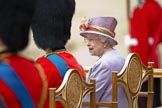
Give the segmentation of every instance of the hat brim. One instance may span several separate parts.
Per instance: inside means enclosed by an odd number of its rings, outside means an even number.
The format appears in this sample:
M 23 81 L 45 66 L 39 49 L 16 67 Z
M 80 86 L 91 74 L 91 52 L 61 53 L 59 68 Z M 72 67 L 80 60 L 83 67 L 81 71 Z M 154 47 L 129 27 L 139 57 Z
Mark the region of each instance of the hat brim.
M 115 39 L 108 35 L 100 32 L 94 31 L 89 31 L 91 30 L 87 31 L 81 31 L 80 34 L 81 36 L 85 37 L 87 33 L 88 35 L 89 33 L 92 34 L 96 34 L 108 37 L 110 39 L 111 39 L 114 44 L 115 45 L 119 44 L 118 43 Z

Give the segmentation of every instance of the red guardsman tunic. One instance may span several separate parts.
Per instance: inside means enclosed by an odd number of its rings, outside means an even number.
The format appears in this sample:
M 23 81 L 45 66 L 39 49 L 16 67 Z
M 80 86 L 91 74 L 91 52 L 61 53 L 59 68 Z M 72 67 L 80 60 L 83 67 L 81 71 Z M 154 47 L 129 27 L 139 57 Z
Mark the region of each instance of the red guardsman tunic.
M 85 79 L 85 74 L 82 68 L 76 60 L 70 53 L 63 51 L 55 54 L 51 52 L 50 54 L 47 54 L 47 56 L 43 56 L 39 58 L 38 58 L 36 62 L 40 64 L 41 64 L 44 69 L 47 76 L 48 82 L 48 86 L 49 88 L 52 87 L 58 88 L 61 84 L 63 80 L 64 75 L 68 69 L 72 69 L 70 68 L 77 69 L 79 71 L 83 79 Z M 63 108 L 62 104 L 56 103 L 56 107 L 59 108 Z M 49 102 L 47 100 L 46 104 L 46 108 L 50 107 L 49 106 Z
M 32 62 L 33 61 L 28 60 L 25 58 L 18 55 L 10 54 L 1 54 L 0 57 L 0 95 L 3 100 L 5 104 L 8 108 L 42 108 L 42 107 L 44 104 L 45 100 L 47 97 L 47 82 L 46 77 L 42 69 L 39 65 Z
M 162 41 L 162 17 L 161 17 L 157 31 L 154 37 L 154 41 L 151 53 L 151 57 L 153 57 L 151 59 L 155 61 L 156 59 L 157 61 L 161 59 L 159 57 L 161 56 L 159 52 L 158 46 Z M 161 14 L 162 16 L 162 12 L 161 10 Z
M 135 38 L 137 40 L 138 44 L 130 47 L 130 52 L 135 52 L 139 54 L 144 64 L 145 64 L 146 66 L 148 61 L 153 61 L 154 63 L 154 67 L 158 68 L 159 67 L 159 63 L 158 59 L 151 59 L 154 58 L 159 58 L 157 57 L 152 57 L 151 53 L 150 53 L 153 47 L 152 48 L 153 40 L 154 40 L 157 29 L 158 26 L 160 21 L 161 15 L 161 8 L 159 4 L 154 0 L 146 0 L 146 2 L 142 5 L 144 6 L 138 7 L 136 8 L 133 13 L 133 17 L 131 18 L 130 25 L 130 30 L 131 38 Z M 157 54 L 152 55 L 155 56 L 157 56 Z

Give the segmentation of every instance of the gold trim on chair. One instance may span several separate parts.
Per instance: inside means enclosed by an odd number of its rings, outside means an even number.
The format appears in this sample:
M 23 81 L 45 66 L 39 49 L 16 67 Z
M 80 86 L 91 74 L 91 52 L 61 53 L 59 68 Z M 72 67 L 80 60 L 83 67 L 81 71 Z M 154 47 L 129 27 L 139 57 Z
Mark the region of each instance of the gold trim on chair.
M 154 68 L 154 78 L 162 78 L 162 69 Z
M 55 103 L 56 101 L 60 101 L 64 107 L 65 108 L 80 108 L 82 103 L 83 93 L 83 89 L 84 91 L 82 81 L 83 81 L 78 71 L 74 69 L 69 69 L 66 73 L 62 83 L 58 89 L 57 90 L 54 88 L 49 88 L 49 94 L 50 108 L 56 108 Z
M 84 102 L 83 106 L 84 105 L 87 106 L 91 106 L 91 108 L 95 108 L 97 106 L 104 106 L 108 107 L 117 108 L 118 106 L 118 95 L 117 90 L 118 84 L 122 85 L 126 93 L 128 98 L 129 108 L 137 108 L 138 97 L 147 97 L 147 108 L 152 108 L 153 104 L 153 66 L 154 63 L 152 62 L 148 62 L 148 66 L 143 65 L 143 64 L 138 54 L 134 53 L 130 53 L 126 58 L 125 64 L 120 72 L 112 71 L 112 102 L 95 102 L 95 103 L 92 107 L 90 104 L 91 100 L 90 102 Z M 148 80 L 148 90 L 144 92 L 141 91 L 141 88 L 144 81 L 145 81 Z M 159 73 L 162 72 L 161 70 L 154 69 L 154 78 L 156 74 L 157 75 L 160 76 Z M 86 71 L 89 71 L 87 70 L 89 69 L 85 68 Z

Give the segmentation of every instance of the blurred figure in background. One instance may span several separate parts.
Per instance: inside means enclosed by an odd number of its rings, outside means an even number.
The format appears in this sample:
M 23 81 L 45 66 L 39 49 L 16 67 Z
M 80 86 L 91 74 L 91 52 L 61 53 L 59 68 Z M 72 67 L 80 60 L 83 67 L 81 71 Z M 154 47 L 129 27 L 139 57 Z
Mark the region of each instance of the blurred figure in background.
M 8 108 L 42 108 L 44 104 L 46 98 L 47 90 L 47 84 L 45 75 L 42 68 L 37 64 L 32 61 L 25 58 L 20 55 L 19 52 L 24 49 L 27 46 L 28 42 L 29 29 L 31 22 L 34 10 L 36 0 L 0 0 L 0 97 L 3 101 L 4 105 Z
M 162 18 L 161 12 L 161 8 L 157 1 L 155 0 L 139 0 L 139 2 L 138 6 L 134 9 L 132 17 L 130 20 L 130 36 L 126 42 L 129 48 L 129 52 L 135 52 L 139 54 L 144 65 L 148 65 L 146 64 L 150 61 L 154 62 L 154 68 L 160 68 L 159 54 L 156 52 L 155 52 L 153 48 L 154 48 L 153 45 L 155 38 L 160 37 L 162 36 L 160 35 L 156 35 L 157 30 L 160 22 L 161 16 Z M 161 105 L 160 98 L 161 93 L 160 92 L 160 80 L 159 78 L 155 78 L 154 81 L 154 97 L 153 108 L 154 108 Z M 139 108 L 146 108 L 147 104 L 146 103 L 146 98 L 139 98 Z M 148 90 L 147 89 L 147 81 L 143 83 L 142 91 Z M 156 43 L 157 45 L 160 43 Z
M 84 19 L 81 21 L 80 30 L 80 35 L 84 37 L 85 42 L 89 50 L 89 52 L 92 56 L 96 56 L 99 58 L 96 62 L 90 69 L 86 77 L 86 82 L 90 83 L 90 78 L 95 78 L 96 80 L 96 101 L 101 102 L 99 101 L 106 102 L 112 101 L 112 94 L 111 96 L 112 90 L 112 81 L 111 79 L 112 75 L 112 71 L 115 71 L 120 72 L 125 62 L 125 58 L 122 56 L 118 50 L 114 49 L 114 46 L 117 45 L 117 41 L 115 39 L 115 34 L 114 30 L 115 30 L 117 24 L 117 20 L 113 17 L 94 17 L 88 20 Z M 118 99 L 119 101 L 118 108 L 129 108 L 126 94 L 124 90 L 121 86 L 118 86 Z M 90 101 L 90 97 L 91 96 L 87 95 L 84 100 L 86 101 Z M 99 108 L 104 108 L 102 107 L 96 107 Z
M 71 36 L 71 23 L 73 15 L 75 11 L 75 1 L 73 0 L 39 0 L 36 9 L 32 23 L 32 28 L 34 40 L 39 49 L 43 49 L 46 53 L 37 59 L 36 62 L 42 65 L 42 66 L 45 70 L 46 75 L 48 80 L 48 88 L 53 87 L 58 88 L 61 84 L 63 80 L 64 76 L 68 69 L 72 68 L 78 70 L 83 78 L 84 80 L 85 74 L 82 68 L 71 53 L 66 50 L 65 46 Z M 62 108 L 63 107 L 60 103 L 56 103 L 56 107 L 58 108 Z M 46 105 L 47 108 L 49 107 L 49 103 L 47 100 Z

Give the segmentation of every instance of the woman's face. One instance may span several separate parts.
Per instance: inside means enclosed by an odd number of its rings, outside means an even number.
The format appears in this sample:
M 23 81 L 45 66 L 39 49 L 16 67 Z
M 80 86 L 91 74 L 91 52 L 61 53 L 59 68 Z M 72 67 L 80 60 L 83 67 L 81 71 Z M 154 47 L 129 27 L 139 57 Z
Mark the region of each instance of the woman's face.
M 87 46 L 89 50 L 89 53 L 93 56 L 98 56 L 98 57 L 102 56 L 105 50 L 104 45 L 104 43 L 100 41 L 99 35 L 95 34 L 89 34 L 87 33 L 84 39 Z

